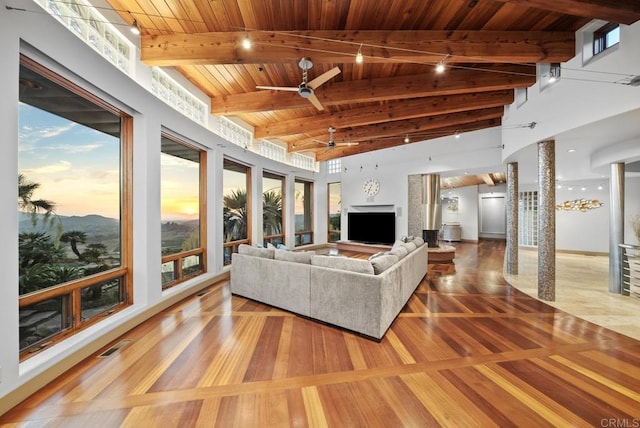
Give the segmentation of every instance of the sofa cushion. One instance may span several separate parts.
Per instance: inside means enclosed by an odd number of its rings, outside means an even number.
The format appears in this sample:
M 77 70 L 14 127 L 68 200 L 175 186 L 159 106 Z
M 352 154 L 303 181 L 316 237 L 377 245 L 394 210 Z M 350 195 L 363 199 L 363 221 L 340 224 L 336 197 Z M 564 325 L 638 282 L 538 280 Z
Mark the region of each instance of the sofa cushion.
M 374 258 L 376 259 L 371 260 L 371 264 L 373 268 L 375 274 L 377 275 L 383 272 L 399 261 L 399 259 L 397 256 L 388 254 L 390 255 L 384 255 Z
M 413 241 L 412 241 L 418 248 L 424 245 L 425 241 L 420 237 L 414 237 Z
M 374 275 L 374 270 L 372 264 L 367 260 L 355 259 L 351 258 L 330 256 L 318 255 L 314 255 L 311 259 L 311 264 L 317 266 L 360 273 L 369 274 Z
M 238 253 L 240 254 L 258 257 L 273 259 L 274 257 L 275 249 L 263 248 L 259 248 L 253 247 L 247 244 L 240 244 L 238 248 Z
M 408 252 L 407 248 L 401 245 L 394 249 L 392 247 L 392 250 L 388 252 L 388 254 L 396 256 L 400 259 L 404 258 L 409 252 Z
M 373 261 L 372 260 L 383 255 L 385 255 L 386 252 L 378 252 L 376 253 L 371 255 L 368 259 L 369 261 Z
M 274 255 L 274 259 L 279 260 L 293 262 L 298 263 L 311 264 L 311 259 L 314 254 L 315 256 L 315 251 L 304 251 L 298 252 L 286 250 L 276 249 Z
M 408 253 L 412 252 L 413 251 L 417 248 L 416 244 L 413 242 L 412 241 L 405 243 L 404 246 L 408 251 Z

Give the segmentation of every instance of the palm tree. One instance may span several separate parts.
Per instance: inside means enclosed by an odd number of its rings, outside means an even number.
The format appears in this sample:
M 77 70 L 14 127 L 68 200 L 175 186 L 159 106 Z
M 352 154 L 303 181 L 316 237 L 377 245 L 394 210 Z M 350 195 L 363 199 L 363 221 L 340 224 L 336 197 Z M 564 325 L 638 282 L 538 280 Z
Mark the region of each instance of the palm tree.
M 37 214 L 43 213 L 43 222 L 46 226 L 48 222 L 50 229 L 53 228 L 54 222 L 52 215 L 55 215 L 55 210 L 56 204 L 51 201 L 43 199 L 33 199 L 33 193 L 40 187 L 39 183 L 28 181 L 24 175 L 20 173 L 18 176 L 18 209 L 30 213 L 31 213 L 33 226 L 36 225 L 38 218 Z M 57 247 L 63 229 L 61 221 L 58 218 L 57 225 L 57 233 L 53 244 Z
M 42 199 L 33 200 L 33 193 L 40 187 L 40 183 L 31 182 L 27 180 L 23 174 L 19 174 L 18 179 L 18 207 L 22 210 L 34 214 L 34 225 L 37 220 L 35 214 L 40 213 L 44 214 L 45 219 L 54 214 L 55 208 L 55 203 L 51 201 Z
M 224 220 L 224 230 L 225 242 L 234 241 L 247 238 L 247 198 L 246 190 L 238 189 L 231 192 L 231 194 L 224 196 L 223 202 L 224 204 L 223 214 Z
M 70 231 L 62 234 L 60 238 L 61 242 L 69 243 L 72 251 L 78 258 L 81 258 L 81 254 L 78 249 L 77 246 L 78 243 L 85 243 L 87 236 L 85 232 L 77 231 Z
M 280 234 L 282 230 L 282 198 L 280 193 L 273 191 L 268 191 L 263 193 L 263 229 L 265 235 L 269 235 Z

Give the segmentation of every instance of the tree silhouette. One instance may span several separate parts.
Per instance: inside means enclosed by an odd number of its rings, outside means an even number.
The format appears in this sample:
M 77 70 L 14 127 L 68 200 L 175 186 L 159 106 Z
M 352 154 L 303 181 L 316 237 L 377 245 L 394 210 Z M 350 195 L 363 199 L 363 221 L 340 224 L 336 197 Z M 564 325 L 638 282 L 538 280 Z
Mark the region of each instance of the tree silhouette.
M 238 189 L 231 192 L 231 194 L 224 196 L 223 201 L 224 205 L 223 212 L 223 223 L 225 242 L 234 241 L 247 238 L 247 197 L 246 190 Z
M 60 238 L 61 242 L 69 243 L 72 251 L 78 258 L 81 258 L 81 254 L 78 249 L 77 246 L 78 243 L 85 243 L 87 238 L 86 232 L 76 231 L 70 231 L 62 234 Z
M 51 201 L 43 199 L 33 199 L 34 192 L 40 187 L 39 183 L 28 181 L 23 174 L 18 174 L 18 209 L 31 214 L 32 222 L 35 227 L 38 220 L 37 214 L 43 214 L 43 222 L 46 226 L 48 223 L 50 230 L 54 225 L 54 219 L 51 215 L 55 215 L 55 210 L 56 204 Z M 59 218 L 57 222 L 58 231 L 53 244 L 57 247 L 62 231 L 62 224 Z
M 282 231 L 282 195 L 274 191 L 268 191 L 263 193 L 263 229 L 265 235 L 269 235 L 280 234 Z

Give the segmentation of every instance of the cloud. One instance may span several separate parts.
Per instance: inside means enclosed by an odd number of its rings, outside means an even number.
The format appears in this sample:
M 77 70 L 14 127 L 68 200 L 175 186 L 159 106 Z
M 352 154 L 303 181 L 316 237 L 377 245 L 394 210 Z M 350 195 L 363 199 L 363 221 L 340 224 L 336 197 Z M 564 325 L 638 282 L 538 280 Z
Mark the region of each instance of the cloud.
M 55 137 L 64 133 L 70 130 L 77 125 L 72 122 L 71 123 L 61 126 L 52 127 L 44 128 L 39 131 L 38 132 L 41 138 L 50 138 Z
M 78 145 L 64 144 L 54 145 L 56 146 L 45 147 L 45 148 L 58 150 L 63 151 L 69 153 L 83 153 L 90 152 L 99 148 L 102 147 L 102 144 L 96 143 L 87 143 L 89 144 Z
M 71 162 L 65 161 L 60 161 L 54 164 L 47 165 L 36 168 L 28 169 L 24 171 L 25 175 L 29 176 L 33 175 L 48 174 L 53 174 L 61 172 L 68 171 L 72 168 Z

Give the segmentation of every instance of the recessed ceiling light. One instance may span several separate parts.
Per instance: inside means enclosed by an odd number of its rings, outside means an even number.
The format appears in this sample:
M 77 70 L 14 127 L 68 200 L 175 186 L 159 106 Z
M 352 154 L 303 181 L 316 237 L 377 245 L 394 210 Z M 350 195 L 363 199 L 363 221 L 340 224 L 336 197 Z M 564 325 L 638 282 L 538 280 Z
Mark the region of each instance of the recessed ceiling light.
M 572 153 L 576 152 L 576 149 L 572 148 L 571 148 L 567 150 L 568 153 Z

